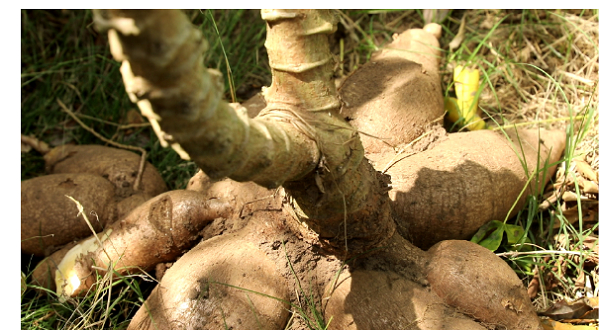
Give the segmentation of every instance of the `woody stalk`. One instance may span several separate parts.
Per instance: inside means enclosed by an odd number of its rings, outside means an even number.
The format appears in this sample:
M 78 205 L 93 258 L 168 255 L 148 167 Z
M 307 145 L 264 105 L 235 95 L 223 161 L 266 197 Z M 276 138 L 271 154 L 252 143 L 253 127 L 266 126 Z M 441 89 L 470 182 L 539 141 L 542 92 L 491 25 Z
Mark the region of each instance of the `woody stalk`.
M 379 245 L 395 231 L 387 200 L 387 187 L 365 159 L 358 132 L 338 115 L 340 106 L 332 74 L 334 64 L 326 36 L 336 30 L 336 18 L 328 11 L 304 10 L 263 10 L 261 14 L 267 25 L 266 47 L 272 71 L 272 85 L 262 91 L 268 106 L 255 118 L 249 118 L 245 108 L 222 101 L 223 89 L 222 77 L 219 72 L 203 67 L 203 54 L 208 47 L 200 30 L 193 26 L 181 11 L 135 10 L 95 10 L 95 25 L 101 30 L 107 30 L 112 54 L 122 65 L 121 70 L 126 90 L 130 98 L 153 124 L 154 131 L 178 152 L 182 158 L 191 159 L 212 179 L 228 177 L 237 181 L 252 181 L 268 188 L 283 186 L 290 202 L 285 207 L 300 222 L 295 230 L 306 231 L 303 235 L 317 235 L 323 241 L 335 247 L 348 247 L 348 242 L 355 242 L 355 249 L 362 250 Z

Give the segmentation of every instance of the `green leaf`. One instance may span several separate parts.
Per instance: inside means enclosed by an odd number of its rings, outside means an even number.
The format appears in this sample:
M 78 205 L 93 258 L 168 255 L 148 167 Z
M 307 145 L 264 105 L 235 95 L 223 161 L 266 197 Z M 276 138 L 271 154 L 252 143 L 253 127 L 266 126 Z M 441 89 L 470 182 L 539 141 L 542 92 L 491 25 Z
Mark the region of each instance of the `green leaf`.
M 483 225 L 472 238 L 471 242 L 477 243 L 479 244 L 487 235 L 489 231 L 503 226 L 503 223 L 497 220 L 493 220 Z
M 500 246 L 505 232 L 506 234 L 508 244 L 516 244 L 525 235 L 525 231 L 522 226 L 506 224 L 497 220 L 492 220 L 481 227 L 472 238 L 471 241 L 489 249 L 493 251 L 497 250 Z
M 514 244 L 518 243 L 521 238 L 525 235 L 525 231 L 523 227 L 522 226 L 506 224 L 505 223 L 504 228 L 507 238 L 507 240 L 509 244 Z
M 502 226 L 495 230 L 486 238 L 479 242 L 479 245 L 489 249 L 489 250 L 494 251 L 498 249 L 498 248 L 501 244 L 503 236 L 504 231 L 504 227 Z

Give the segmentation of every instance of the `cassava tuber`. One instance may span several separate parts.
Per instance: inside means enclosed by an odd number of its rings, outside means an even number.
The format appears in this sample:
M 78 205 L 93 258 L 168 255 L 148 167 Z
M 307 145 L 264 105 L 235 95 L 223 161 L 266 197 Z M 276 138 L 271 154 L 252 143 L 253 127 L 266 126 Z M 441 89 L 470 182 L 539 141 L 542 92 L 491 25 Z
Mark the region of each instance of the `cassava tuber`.
M 444 105 L 438 71 L 440 52 L 438 39 L 421 29 L 410 29 L 399 35 L 395 34 L 392 42 L 384 47 L 380 53 L 374 54 L 373 59 L 350 75 L 340 87 L 340 97 L 342 101 L 341 114 L 349 119 L 351 124 L 361 133 L 361 139 L 368 159 L 369 154 L 392 150 L 399 145 L 410 142 L 426 131 L 427 127 L 442 120 L 444 112 Z
M 402 251 L 397 247 L 408 246 L 400 236 L 393 236 L 388 247 L 369 257 L 376 260 L 392 259 L 385 268 L 373 261 L 366 261 L 357 265 L 352 264 L 330 282 L 323 301 L 326 319 L 333 318 L 329 329 L 353 329 L 368 330 L 410 328 L 425 330 L 429 329 L 482 330 L 491 325 L 504 329 L 527 330 L 541 330 L 539 320 L 522 284 L 512 269 L 501 259 L 485 248 L 471 242 L 452 240 L 440 242 L 425 253 L 412 251 Z M 397 252 L 411 252 L 413 257 L 403 256 Z M 425 277 L 428 282 L 419 283 Z M 409 260 L 411 266 L 406 267 Z
M 117 208 L 114 185 L 100 176 L 89 174 L 55 174 L 35 178 L 21 182 L 21 251 L 43 257 L 47 249 L 55 248 L 75 240 L 89 236 L 92 232 L 82 217 L 78 217 L 78 210 L 76 206 L 67 196 L 71 196 L 85 205 L 89 212 L 90 224 L 96 231 L 100 231 L 107 225 L 117 219 Z
M 137 193 L 144 193 L 150 196 L 155 196 L 168 190 L 166 185 L 157 169 L 150 162 L 145 162 L 139 190 L 134 192 L 134 184 L 140 169 L 140 156 L 132 152 L 126 150 L 97 145 L 64 145 L 55 148 L 45 155 L 46 168 L 49 173 L 87 173 L 101 176 L 114 184 L 117 197 L 125 198 Z
M 523 284 L 516 274 L 504 261 L 482 246 L 467 241 L 447 240 L 434 245 L 428 252 L 430 258 L 427 271 L 427 278 L 433 291 L 447 304 L 455 307 L 461 311 L 467 311 L 470 316 L 487 324 L 491 324 L 508 329 L 533 330 L 541 329 L 539 320 Z
M 22 252 L 42 256 L 71 241 L 89 236 L 92 232 L 81 216 L 79 218 L 76 205 L 64 196 L 70 196 L 82 203 L 90 214 L 91 224 L 95 231 L 100 231 L 107 225 L 126 216 L 133 209 L 152 197 L 167 190 L 166 185 L 157 170 L 150 163 L 145 162 L 143 173 L 138 191 L 133 189 L 140 167 L 140 156 L 129 151 L 96 145 L 67 145 L 54 148 L 44 155 L 47 170 L 50 175 L 35 178 L 21 182 L 21 228 Z
M 459 268 L 443 264 L 436 258 L 445 258 L 443 250 L 438 247 L 427 253 L 413 246 L 397 233 L 406 225 L 409 231 L 415 228 L 400 211 L 407 207 L 390 206 L 385 178 L 374 171 L 362 156 L 362 148 L 356 141 L 356 131 L 329 121 L 320 123 L 324 129 L 317 134 L 311 130 L 319 125 L 315 118 L 338 117 L 336 96 L 332 87 L 331 60 L 320 32 L 331 32 L 334 21 L 329 13 L 314 16 L 313 12 L 279 11 L 262 11 L 268 26 L 268 48 L 273 70 L 273 85 L 267 91 L 267 112 L 284 122 L 280 127 L 301 126 L 305 131 L 285 139 L 286 133 L 273 139 L 286 142 L 284 147 L 293 149 L 303 134 L 311 135 L 312 141 L 302 146 L 307 159 L 292 160 L 302 165 L 294 169 L 272 165 L 294 153 L 284 152 L 275 159 L 261 152 L 260 176 L 252 177 L 252 171 L 237 173 L 238 169 L 254 168 L 251 158 L 230 159 L 235 168 L 220 167 L 229 160 L 221 155 L 233 155 L 246 140 L 225 147 L 231 127 L 205 123 L 209 115 L 194 108 L 204 101 L 213 105 L 203 110 L 216 111 L 222 124 L 227 114 L 237 123 L 247 124 L 243 109 L 235 110 L 219 105 L 220 93 L 205 92 L 210 84 L 217 90 L 221 88 L 213 73 L 200 77 L 186 74 L 204 69 L 198 63 L 202 48 L 194 31 L 175 24 L 158 24 L 163 18 L 136 11 L 133 15 L 122 11 L 99 13 L 97 20 L 112 30 L 109 34 L 115 56 L 124 62 L 123 72 L 128 92 L 147 114 L 163 120 L 165 132 L 173 131 L 173 142 L 179 142 L 211 176 L 230 174 L 239 180 L 254 179 L 268 187 L 284 185 L 284 199 L 271 199 L 279 208 L 267 208 L 248 215 L 253 218 L 243 229 L 203 241 L 174 263 L 131 322 L 130 329 L 167 328 L 199 328 L 214 329 L 227 327 L 281 329 L 289 316 L 287 301 L 307 302 L 308 296 L 294 297 L 295 285 L 305 287 L 317 276 L 315 295 L 323 294 L 322 282 L 331 282 L 336 272 L 326 266 L 329 261 L 338 266 L 345 260 L 340 291 L 322 299 L 328 316 L 334 316 L 332 327 L 383 328 L 393 325 L 435 329 L 443 326 L 471 329 L 482 329 L 476 322 L 501 322 L 506 313 L 518 313 L 506 325 L 511 328 L 535 328 L 539 326 L 528 301 L 512 299 L 514 277 L 504 286 L 478 281 L 483 264 L 497 265 L 499 258 L 469 245 L 467 250 L 481 262 L 471 271 L 462 260 L 456 262 Z M 169 207 L 166 198 L 162 195 L 150 201 L 134 211 L 127 219 L 138 216 L 140 223 L 126 220 L 97 235 L 102 242 L 91 240 L 83 245 L 102 244 L 84 258 L 76 258 L 72 263 L 85 271 L 77 279 L 85 284 L 72 292 L 91 286 L 86 279 L 92 263 L 101 269 L 145 268 L 159 259 L 155 254 L 169 255 L 175 238 L 164 230 Z M 411 133 L 387 144 L 396 147 L 421 134 L 437 117 L 440 103 L 436 59 L 408 56 L 401 60 L 412 74 L 405 82 L 397 85 L 403 101 L 388 102 L 367 115 L 355 110 L 350 117 L 358 126 L 367 122 L 372 125 L 389 122 L 385 132 L 392 137 L 406 126 L 397 125 L 396 104 L 406 105 L 403 125 L 415 126 Z M 482 297 L 503 296 L 510 298 L 490 305 L 465 303 L 452 299 L 455 293 L 445 290 L 444 285 L 457 287 L 470 282 L 477 283 Z M 508 145 L 506 138 L 494 135 L 486 151 L 473 151 L 464 141 L 456 144 L 458 156 L 448 158 L 449 167 L 463 165 L 461 156 L 473 164 L 470 153 L 490 155 Z M 251 185 L 227 182 L 220 186 L 200 178 L 199 193 L 190 192 L 184 201 L 227 202 L 208 198 L 210 189 L 240 191 L 244 187 L 255 191 Z M 385 170 L 391 175 L 392 202 L 399 203 L 401 169 L 410 170 L 400 162 Z M 380 150 L 367 149 L 369 159 L 380 171 L 396 154 L 377 154 Z M 434 196 L 438 185 L 435 177 L 426 176 L 414 189 L 422 189 L 427 196 Z M 475 200 L 490 197 L 448 180 L 462 197 Z M 320 112 L 308 125 L 296 120 L 300 110 Z M 509 182 L 517 188 L 505 194 L 514 201 L 527 184 L 520 179 Z M 135 232 L 162 237 L 165 241 L 150 238 L 136 247 Z M 382 97 L 377 90 L 361 101 L 347 103 L 349 108 Z M 349 260 L 349 247 L 362 247 L 365 253 Z M 316 51 L 299 52 L 305 42 L 316 42 Z M 382 324 L 371 322 L 376 312 L 392 321 Z M 239 132 L 258 131 L 258 126 L 238 125 Z M 285 40 L 286 32 L 294 38 L 286 47 L 276 46 Z M 428 161 L 443 159 L 447 156 L 434 147 L 430 151 L 440 152 Z M 269 165 L 280 170 L 274 178 L 269 178 Z M 525 156 L 528 166 L 522 172 L 526 178 L 533 163 Z M 237 206 L 230 205 L 221 217 L 228 217 Z M 326 210 L 334 208 L 337 213 L 334 223 Z M 166 12 L 164 18 L 180 18 L 178 13 Z M 258 140 L 279 130 L 273 126 Z M 459 279 L 450 277 L 457 269 L 464 275 Z M 496 164 L 485 163 L 482 167 L 495 171 Z M 61 277 L 71 279 L 66 270 L 61 270 Z M 207 145 L 219 147 L 204 154 Z M 426 114 L 416 112 L 422 103 Z M 421 204 L 420 213 L 432 206 Z M 183 56 L 189 66 L 179 66 Z M 152 56 L 147 56 L 146 48 L 154 49 Z M 152 22 L 160 30 L 153 35 Z M 409 41 L 409 50 L 419 47 Z M 472 208 L 464 207 L 457 211 L 468 212 Z M 513 271 L 500 267 L 499 273 Z M 310 98 L 319 93 L 325 98 Z M 476 316 L 468 319 L 459 313 Z M 166 82 L 157 77 L 173 78 Z M 304 94 L 305 89 L 318 92 Z M 163 248 L 157 252 L 148 247 Z M 326 245 L 334 239 L 338 244 Z M 427 161 L 418 164 L 427 168 Z M 221 129 L 227 134 L 217 136 Z M 337 148 L 343 152 L 328 152 Z M 289 250 L 279 248 L 288 244 Z M 70 256 L 82 255 L 77 251 Z M 371 301 L 383 297 L 387 300 Z
M 201 243 L 181 257 L 165 274 L 161 281 L 132 320 L 128 329 L 149 329 L 155 327 L 159 329 L 248 329 L 279 330 L 284 328 L 288 319 L 290 295 L 285 279 L 281 276 L 274 263 L 265 253 L 257 247 L 257 241 L 251 237 L 265 228 L 260 223 L 254 222 L 237 232 L 215 237 Z
M 130 273 L 153 269 L 156 264 L 174 260 L 199 240 L 201 230 L 213 220 L 231 213 L 229 202 L 215 199 L 203 199 L 201 194 L 187 190 L 173 190 L 152 198 L 131 212 L 127 217 L 110 225 L 103 231 L 80 242 L 72 247 L 58 251 L 39 265 L 34 273 L 34 281 L 41 284 L 48 283 L 47 277 L 55 277 L 57 293 L 68 297 L 86 292 L 95 282 L 94 269 L 102 269 L 101 274 L 114 270 L 120 273 Z
M 526 196 L 539 194 L 554 173 L 565 144 L 565 133 L 558 131 L 510 129 L 506 131 L 508 138 L 503 133 L 488 130 L 449 134 L 439 139 L 431 149 L 411 155 L 394 163 L 402 155 L 386 154 L 369 155 L 376 169 L 382 170 L 391 163 L 387 172 L 391 177 L 392 188 L 389 193 L 400 227 L 405 229 L 406 237 L 419 247 L 426 249 L 438 242 L 447 239 L 470 239 L 482 225 L 492 220 L 504 220 L 506 216 L 514 216 L 524 206 Z M 529 176 L 533 177 L 528 185 Z

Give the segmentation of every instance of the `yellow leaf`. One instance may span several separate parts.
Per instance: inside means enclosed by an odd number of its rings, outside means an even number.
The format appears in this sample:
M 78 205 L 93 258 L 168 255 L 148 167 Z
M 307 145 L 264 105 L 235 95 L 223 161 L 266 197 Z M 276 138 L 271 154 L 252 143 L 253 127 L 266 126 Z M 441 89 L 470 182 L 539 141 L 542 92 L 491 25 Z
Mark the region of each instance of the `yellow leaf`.
M 448 119 L 452 122 L 457 122 L 460 120 L 462 125 L 469 130 L 478 130 L 486 128 L 486 124 L 477 113 L 478 106 L 477 95 L 479 87 L 479 71 L 476 69 L 465 68 L 464 66 L 457 66 L 454 71 L 454 77 L 456 98 L 449 97 L 445 99 L 445 108 L 448 113 Z

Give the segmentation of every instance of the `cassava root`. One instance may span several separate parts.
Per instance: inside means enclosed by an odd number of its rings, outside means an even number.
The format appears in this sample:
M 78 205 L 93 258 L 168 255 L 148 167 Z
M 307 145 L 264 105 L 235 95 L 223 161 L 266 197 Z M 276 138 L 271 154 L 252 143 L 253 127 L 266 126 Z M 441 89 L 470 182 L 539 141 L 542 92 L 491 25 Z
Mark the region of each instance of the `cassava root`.
M 188 76 L 187 72 L 201 71 L 201 43 L 195 34 L 180 25 L 165 24 L 161 18 L 142 17 L 147 12 L 97 11 L 99 24 L 116 29 L 109 33 L 115 58 L 124 61 L 123 72 L 127 90 L 145 114 L 158 123 L 165 139 L 182 147 L 207 173 L 194 185 L 200 192 L 188 198 L 225 203 L 225 210 L 218 217 L 230 219 L 240 190 L 257 191 L 255 187 L 230 181 L 212 182 L 208 179 L 230 174 L 232 178 L 253 180 L 269 188 L 282 185 L 284 190 L 272 195 L 278 208 L 256 208 L 244 214 L 250 219 L 239 231 L 232 230 L 203 241 L 174 263 L 131 322 L 130 329 L 165 328 L 216 328 L 231 327 L 282 329 L 288 319 L 291 302 L 304 303 L 308 297 L 294 297 L 297 287 L 311 285 L 311 273 L 316 273 L 315 294 L 327 316 L 335 316 L 331 328 L 382 329 L 390 324 L 376 324 L 394 317 L 395 325 L 431 329 L 447 326 L 457 329 L 481 329 L 480 323 L 496 323 L 511 328 L 540 328 L 529 300 L 517 300 L 515 275 L 506 265 L 495 270 L 502 273 L 498 278 L 507 280 L 507 286 L 480 281 L 485 265 L 496 265 L 503 262 L 488 251 L 471 243 L 442 242 L 427 253 L 417 248 L 398 233 L 413 229 L 397 197 L 402 185 L 401 174 L 410 170 L 407 162 L 421 153 L 403 159 L 388 169 L 389 177 L 376 172 L 363 156 L 357 130 L 335 120 L 339 118 L 330 66 L 330 55 L 325 53 L 322 31 L 331 32 L 335 23 L 330 14 L 307 11 L 262 11 L 267 24 L 269 57 L 273 57 L 273 85 L 265 91 L 267 107 L 257 118 L 278 123 L 262 132 L 294 131 L 291 137 L 283 133 L 272 138 L 288 142 L 291 149 L 299 142 L 306 143 L 299 155 L 308 156 L 290 168 L 283 166 L 284 174 L 266 173 L 294 154 L 289 152 L 273 158 L 259 158 L 266 161 L 250 171 L 257 162 L 248 158 L 228 160 L 225 156 L 240 153 L 243 141 L 227 147 L 217 134 L 223 132 L 224 139 L 256 130 L 245 116 L 243 107 L 234 110 L 219 103 L 220 94 L 207 91 L 210 84 L 217 90 L 222 87 L 213 73 L 200 77 Z M 130 259 L 131 264 L 111 264 L 112 258 L 103 257 L 110 249 L 106 242 L 117 241 L 132 245 L 131 232 L 153 227 L 153 216 L 140 216 L 140 222 L 130 228 L 125 224 L 111 226 L 100 246 L 88 255 L 100 269 L 138 267 L 137 260 Z M 418 82 L 435 85 L 436 62 L 416 56 L 403 62 Z M 450 157 L 451 165 L 476 162 L 471 154 L 490 156 L 491 152 L 465 145 L 454 141 L 461 157 Z M 393 152 L 386 154 L 368 150 L 367 159 L 379 169 L 397 156 L 394 149 L 407 142 L 403 137 L 390 144 Z M 456 301 L 456 291 L 471 283 L 491 304 Z M 394 107 L 381 107 L 380 114 L 358 115 L 352 119 L 358 126 L 363 121 L 392 121 Z M 416 169 L 418 179 L 414 188 L 435 197 L 437 177 L 423 175 Z M 526 156 L 528 167 L 508 178 L 517 192 L 526 188 L 530 165 L 537 164 Z M 234 128 L 210 127 L 211 116 L 194 107 L 205 100 L 208 105 L 205 110 L 222 120 L 232 120 Z M 447 142 L 441 138 L 428 152 L 439 152 L 418 163 L 426 168 L 447 155 L 435 148 Z M 434 116 L 420 114 L 415 126 L 412 138 L 419 136 Z M 154 205 L 150 214 L 168 214 L 162 195 L 144 205 Z M 341 282 L 327 292 L 325 283 L 335 282 L 336 271 L 324 266 L 326 260 L 338 266 Z M 458 193 L 473 200 L 485 199 L 486 195 L 469 188 Z M 495 134 L 489 147 L 504 150 L 508 140 Z M 302 43 L 320 42 L 319 51 L 302 53 Z M 445 253 L 454 249 L 467 251 L 462 260 L 452 260 Z M 402 100 L 408 114 L 419 103 L 420 95 L 413 95 L 413 103 Z M 135 248 L 145 252 L 141 259 L 153 259 L 148 249 L 152 242 Z M 225 200 L 207 198 L 211 190 L 220 191 Z M 466 261 L 471 256 L 481 262 L 470 270 Z M 175 240 L 174 236 L 169 241 L 157 243 L 169 250 Z M 289 47 L 281 47 L 286 35 L 294 38 Z M 437 93 L 432 92 L 431 104 L 436 115 Z M 114 248 L 116 256 L 124 257 L 126 251 Z M 533 186 L 544 184 L 535 173 Z M 460 279 L 450 276 L 459 269 L 463 275 Z M 148 32 L 161 22 L 157 35 Z M 205 155 L 201 149 L 208 146 L 216 147 Z M 485 163 L 482 167 L 495 170 L 496 165 Z M 196 41 L 188 46 L 183 42 L 187 38 Z M 331 116 L 324 125 L 316 121 Z M 290 63 L 281 64 L 278 60 L 290 58 Z M 222 165 L 228 162 L 235 163 L 232 169 Z M 398 86 L 410 87 L 412 79 Z M 371 323 L 376 312 L 383 316 Z M 393 135 L 397 130 L 391 125 L 388 132 Z M 166 12 L 173 19 L 182 15 Z M 463 166 L 463 173 L 469 173 L 469 166 Z M 229 202 L 225 191 L 233 192 Z M 385 301 L 371 301 L 384 295 Z M 292 53 L 302 54 L 299 62 Z M 244 176 L 254 171 L 256 177 Z M 516 156 L 520 150 L 510 148 Z

